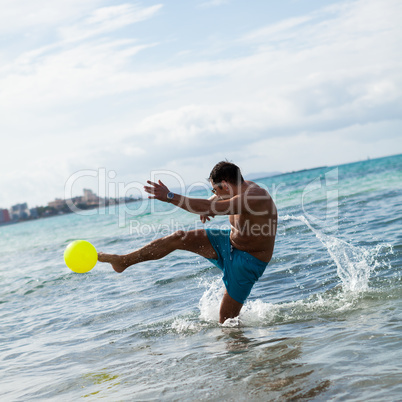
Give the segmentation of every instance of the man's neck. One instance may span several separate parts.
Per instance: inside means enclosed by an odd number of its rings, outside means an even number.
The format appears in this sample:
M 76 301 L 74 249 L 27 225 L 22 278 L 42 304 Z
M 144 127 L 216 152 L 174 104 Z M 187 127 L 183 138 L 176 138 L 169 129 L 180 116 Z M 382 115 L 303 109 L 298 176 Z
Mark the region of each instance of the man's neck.
M 241 185 L 237 186 L 232 186 L 233 197 L 234 196 L 244 193 L 247 189 L 249 185 L 244 181 Z

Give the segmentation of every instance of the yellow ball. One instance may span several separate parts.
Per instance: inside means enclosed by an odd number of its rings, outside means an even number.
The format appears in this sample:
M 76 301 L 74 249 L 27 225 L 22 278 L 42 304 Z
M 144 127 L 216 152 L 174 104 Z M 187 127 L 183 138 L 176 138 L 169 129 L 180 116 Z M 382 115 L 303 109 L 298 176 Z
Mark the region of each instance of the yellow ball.
M 83 240 L 77 240 L 68 244 L 67 248 L 65 249 L 64 256 L 64 260 L 67 266 L 73 271 L 77 273 L 84 273 L 89 271 L 96 265 L 97 259 L 97 252 L 95 248 L 92 244 L 87 241 Z

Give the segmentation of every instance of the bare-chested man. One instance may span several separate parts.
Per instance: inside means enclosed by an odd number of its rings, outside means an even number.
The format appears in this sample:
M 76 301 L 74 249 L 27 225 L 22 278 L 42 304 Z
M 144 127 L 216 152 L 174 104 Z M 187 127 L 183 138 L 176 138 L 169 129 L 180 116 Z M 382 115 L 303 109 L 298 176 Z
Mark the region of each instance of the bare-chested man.
M 268 192 L 252 182 L 244 180 L 238 167 L 232 163 L 223 161 L 214 166 L 209 178 L 214 195 L 209 199 L 195 199 L 172 193 L 160 180 L 157 184 L 148 180 L 148 185 L 143 188 L 150 194 L 149 198 L 171 203 L 189 212 L 199 215 L 203 223 L 218 215 L 229 215 L 231 229 L 201 229 L 189 231 L 178 231 L 168 236 L 155 240 L 141 248 L 126 255 L 98 254 L 99 261 L 111 263 L 116 272 L 122 272 L 131 265 L 150 260 L 156 260 L 164 257 L 175 250 L 186 250 L 200 255 L 208 259 L 223 271 L 223 281 L 226 287 L 220 308 L 220 324 L 229 318 L 237 317 L 254 284 L 263 273 L 273 254 L 277 224 L 277 214 L 276 207 Z

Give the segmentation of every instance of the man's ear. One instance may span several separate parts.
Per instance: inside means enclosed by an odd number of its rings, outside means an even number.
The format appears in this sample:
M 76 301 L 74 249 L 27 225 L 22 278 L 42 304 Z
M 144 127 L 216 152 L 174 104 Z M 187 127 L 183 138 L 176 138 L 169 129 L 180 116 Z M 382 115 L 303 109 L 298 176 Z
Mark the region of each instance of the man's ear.
M 224 180 L 222 180 L 221 185 L 226 191 L 229 191 L 229 187 L 227 182 Z

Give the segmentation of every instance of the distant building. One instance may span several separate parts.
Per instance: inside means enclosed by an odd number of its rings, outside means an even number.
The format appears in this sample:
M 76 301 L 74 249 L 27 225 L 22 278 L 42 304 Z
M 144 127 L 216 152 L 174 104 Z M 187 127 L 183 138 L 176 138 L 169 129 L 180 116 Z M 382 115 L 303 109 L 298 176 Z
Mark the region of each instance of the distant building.
M 27 203 L 23 203 L 21 204 L 17 204 L 13 206 L 12 206 L 10 211 L 11 215 L 10 217 L 12 221 L 19 220 L 28 219 L 30 216 L 30 211 L 29 211 Z
M 64 206 L 65 205 L 65 201 L 62 199 L 56 198 L 54 201 L 48 202 L 48 206 L 57 210 L 61 210 Z
M 70 199 L 66 200 L 66 202 L 77 204 L 78 203 L 82 203 L 83 201 L 83 197 L 81 196 L 77 196 L 75 197 L 74 197 Z
M 11 221 L 9 211 L 6 209 L 0 209 L 0 223 L 5 223 Z
M 68 201 L 73 204 L 76 205 L 80 204 L 84 202 L 82 196 L 77 196 L 70 199 L 66 201 Z
M 30 211 L 30 216 L 32 219 L 36 219 L 39 218 L 39 214 L 38 213 L 37 208 L 31 208 Z
M 83 192 L 84 192 L 83 201 L 85 203 L 89 205 L 98 204 L 100 199 L 92 190 L 88 189 L 84 189 Z

